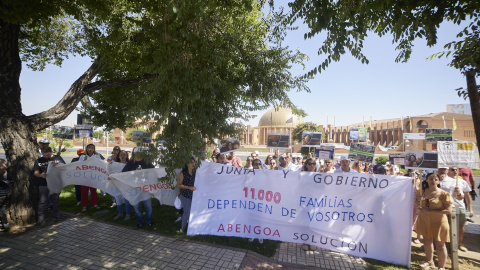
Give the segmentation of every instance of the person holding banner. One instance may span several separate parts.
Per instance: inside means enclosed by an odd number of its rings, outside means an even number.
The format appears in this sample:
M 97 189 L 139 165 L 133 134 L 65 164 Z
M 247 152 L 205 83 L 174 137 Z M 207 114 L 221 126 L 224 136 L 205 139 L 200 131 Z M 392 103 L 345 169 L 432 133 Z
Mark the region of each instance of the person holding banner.
M 335 169 L 335 173 L 342 173 L 353 174 L 357 174 L 359 173 L 355 170 L 350 168 L 350 161 L 347 156 L 341 156 L 340 159 L 340 168 L 336 170 Z
M 433 260 L 433 243 L 435 240 L 435 246 L 437 251 L 438 261 L 438 269 L 444 269 L 445 263 L 447 256 L 447 250 L 444 242 L 450 242 L 449 225 L 447 215 L 451 214 L 452 208 L 453 200 L 449 193 L 441 189 L 440 188 L 440 184 L 439 176 L 433 173 L 429 173 L 422 185 L 423 192 L 416 192 L 416 202 L 421 206 L 417 221 L 417 233 L 423 236 L 426 256 L 427 261 L 419 266 L 423 269 L 428 269 L 431 267 L 435 267 Z
M 181 228 L 179 231 L 180 234 L 183 234 L 186 230 L 186 229 L 190 215 L 190 211 L 191 207 L 193 193 L 196 189 L 194 185 L 195 181 L 195 160 L 192 156 L 190 163 L 186 164 L 180 174 L 177 181 L 177 185 L 180 189 L 180 198 L 183 209 L 183 213 L 182 217 Z
M 130 215 L 131 205 L 128 200 L 127 200 L 121 195 L 117 195 L 116 197 L 112 196 L 115 200 L 118 214 L 112 220 L 116 220 L 123 217 L 123 202 L 125 202 L 125 209 L 126 207 L 124 221 L 126 221 L 130 219 Z M 124 151 L 119 151 L 119 153 L 115 158 L 113 161 L 117 164 L 125 164 L 125 165 L 129 162 L 128 155 L 129 154 Z M 110 174 L 121 172 L 125 166 L 121 167 L 122 166 L 118 166 L 117 169 L 119 171 L 109 171 Z M 111 161 L 108 163 L 113 164 Z
M 270 165 L 271 166 L 272 159 L 273 161 L 272 155 L 268 155 L 265 160 L 264 165 L 263 163 L 264 169 L 271 169 Z
M 48 165 L 52 162 L 55 166 L 58 163 L 65 163 L 63 159 L 59 156 L 53 156 L 53 152 L 51 148 L 47 146 L 41 149 L 42 153 L 42 157 L 41 157 L 35 161 L 33 169 L 36 182 L 38 189 L 39 198 L 37 212 L 38 217 L 36 225 L 41 225 L 45 219 L 46 205 L 49 194 L 49 190 L 47 186 L 47 179 L 46 181 Z M 50 194 L 52 199 L 52 218 L 56 220 L 60 220 L 62 219 L 59 213 L 60 204 L 59 201 L 59 193 Z
M 146 221 L 147 225 L 153 228 L 154 224 L 151 217 L 153 212 L 152 205 L 151 194 L 147 194 L 147 197 L 137 204 L 133 206 L 137 219 L 137 224 L 134 229 L 139 229 L 143 227 L 144 220 L 143 219 L 143 215 L 141 209 L 141 202 L 144 205 L 146 213 Z M 156 167 L 151 163 L 146 163 L 140 153 L 145 149 L 142 147 L 135 147 L 132 152 L 132 160 L 128 161 L 122 171 L 123 172 L 146 169 L 150 169 Z
M 234 154 L 236 153 L 232 151 L 228 157 L 227 156 L 227 161 L 231 163 L 234 167 L 243 167 L 241 159 L 237 156 Z
M 460 210 L 459 223 L 459 230 L 458 239 L 459 245 L 458 249 L 462 251 L 469 251 L 462 243 L 464 235 L 466 222 L 467 222 L 466 205 L 470 213 L 470 218 L 474 215 L 473 211 L 471 198 L 469 194 L 471 190 L 466 181 L 458 178 L 458 168 L 454 166 L 449 167 L 445 177 L 440 183 L 442 189 L 450 193 L 454 200 L 454 202 Z M 437 172 L 445 174 L 445 168 L 439 168 Z
M 246 162 L 245 168 L 250 169 L 254 168 L 253 167 L 252 163 L 253 159 L 251 157 L 247 157 Z
M 97 196 L 97 189 L 92 187 L 85 186 L 81 186 L 81 194 L 82 210 L 84 213 L 87 209 L 88 199 L 88 194 L 90 190 L 91 205 L 96 209 L 99 209 L 97 202 L 98 197 Z M 86 153 L 80 156 L 79 161 L 83 161 L 88 159 L 89 158 L 96 158 L 104 160 L 104 157 L 100 154 L 96 152 L 94 144 L 88 144 L 86 148 Z
M 272 159 L 268 167 L 268 169 L 273 170 L 278 170 L 278 168 L 277 164 L 276 159 L 272 158 Z
M 226 160 L 225 154 L 221 153 L 218 153 L 216 156 L 216 163 L 218 163 L 224 165 L 231 166 L 232 164 Z

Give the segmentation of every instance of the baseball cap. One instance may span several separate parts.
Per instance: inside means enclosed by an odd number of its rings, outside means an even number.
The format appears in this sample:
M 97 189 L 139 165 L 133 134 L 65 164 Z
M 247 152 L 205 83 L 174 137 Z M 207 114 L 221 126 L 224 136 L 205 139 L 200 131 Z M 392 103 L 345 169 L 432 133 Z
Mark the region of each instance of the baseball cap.
M 389 166 L 387 165 L 391 165 L 391 163 L 387 161 L 385 164 L 385 165 Z
M 39 140 L 39 143 L 48 144 L 50 143 L 48 138 L 43 138 Z
M 343 155 L 345 156 L 341 156 L 339 160 L 341 161 L 345 160 L 349 160 L 347 156 Z
M 279 158 L 283 158 L 281 157 L 285 158 L 288 156 L 284 153 L 283 153 L 279 155 Z
M 77 155 L 79 155 L 84 154 L 84 150 L 82 149 L 78 149 L 77 151 Z

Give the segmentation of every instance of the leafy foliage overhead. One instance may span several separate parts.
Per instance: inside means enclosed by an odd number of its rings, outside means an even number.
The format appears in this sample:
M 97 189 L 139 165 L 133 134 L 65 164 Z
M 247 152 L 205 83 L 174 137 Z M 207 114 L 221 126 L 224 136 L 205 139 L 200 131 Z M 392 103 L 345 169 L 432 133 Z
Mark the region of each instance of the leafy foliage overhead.
M 309 31 L 304 34 L 305 39 L 310 39 L 321 33 L 326 32 L 326 38 L 319 47 L 318 54 L 326 57 L 324 61 L 307 74 L 311 76 L 325 69 L 332 61 L 339 61 L 341 56 L 348 51 L 363 63 L 368 63 L 368 59 L 362 52 L 364 39 L 371 33 L 381 36 L 392 33 L 394 43 L 399 53 L 396 59 L 397 62 L 405 62 L 410 58 L 414 39 L 425 39 L 429 47 L 437 44 L 437 30 L 442 22 L 449 21 L 458 24 L 467 20 L 472 21 L 465 29 L 458 34 L 459 38 L 466 37 L 461 42 L 453 42 L 445 45 L 445 49 L 453 49 L 457 56 L 451 64 L 457 68 L 472 67 L 473 63 L 478 63 L 478 36 L 480 1 L 446 0 L 425 0 L 421 1 L 401 0 L 392 1 L 378 0 L 364 1 L 342 0 L 335 1 L 327 0 L 295 0 L 288 4 L 291 10 L 286 16 L 285 25 L 291 25 L 298 20 L 304 23 L 309 27 Z M 444 52 L 441 56 L 452 52 Z
M 132 1 L 124 0 L 72 2 L 56 0 L 49 11 L 41 9 L 40 15 L 23 21 L 12 13 L 9 20 L 22 23 L 20 43 L 21 58 L 33 69 L 43 69 L 47 63 L 59 64 L 72 53 L 90 57 L 97 64 L 95 81 L 85 88 L 98 88 L 103 85 L 99 91 L 88 91 L 89 98 L 83 100 L 82 112 L 96 125 L 105 125 L 109 128 L 133 126 L 135 122 L 149 123 L 152 131 L 162 129 L 161 139 L 168 150 L 164 165 L 172 169 L 180 167 L 206 145 L 208 140 L 240 132 L 241 127 L 229 119 L 249 119 L 249 112 L 273 106 L 286 106 L 297 110 L 286 94 L 292 89 L 309 91 L 305 84 L 307 79 L 293 76 L 288 70 L 292 64 L 303 64 L 305 55 L 280 46 L 280 33 L 270 34 L 279 21 L 276 16 L 265 16 L 261 10 L 264 2 L 254 0 L 208 1 Z M 8 3 L 18 8 L 23 6 L 12 1 Z

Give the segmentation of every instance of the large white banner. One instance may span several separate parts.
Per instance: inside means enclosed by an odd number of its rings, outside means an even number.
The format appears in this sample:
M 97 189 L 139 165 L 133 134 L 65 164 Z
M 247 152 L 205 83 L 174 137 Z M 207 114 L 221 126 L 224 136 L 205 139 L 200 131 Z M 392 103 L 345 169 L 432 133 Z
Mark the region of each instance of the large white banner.
M 438 141 L 437 146 L 438 158 L 439 166 L 457 166 L 461 168 L 473 168 L 475 160 L 474 149 L 475 146 L 474 143 L 468 143 L 445 141 Z
M 81 162 L 76 162 L 68 164 L 58 164 L 55 166 L 49 165 L 47 172 L 47 184 L 51 193 L 60 193 L 65 186 L 72 185 L 81 185 L 88 186 L 100 189 L 118 198 L 119 193 L 133 205 L 154 195 L 162 204 L 174 206 L 176 191 L 166 184 L 157 180 L 166 175 L 165 168 L 146 169 L 120 173 L 114 173 L 109 175 L 109 172 L 119 171 L 120 164 L 117 163 L 109 164 L 105 161 L 96 158 L 92 158 Z M 111 180 L 107 180 L 109 176 Z
M 394 176 L 362 174 L 350 175 L 300 172 L 277 170 L 253 170 L 204 162 L 196 173 L 196 180 L 188 231 L 188 235 L 206 234 L 211 235 L 269 239 L 274 240 L 308 244 L 356 256 L 372 258 L 406 266 L 410 265 L 411 232 L 413 201 L 414 192 L 411 178 Z

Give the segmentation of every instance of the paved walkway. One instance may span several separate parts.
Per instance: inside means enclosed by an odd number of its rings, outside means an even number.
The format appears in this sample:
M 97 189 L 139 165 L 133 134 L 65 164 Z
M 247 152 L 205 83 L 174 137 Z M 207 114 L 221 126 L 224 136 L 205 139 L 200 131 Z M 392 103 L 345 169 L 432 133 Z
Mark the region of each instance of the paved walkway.
M 222 246 L 155 234 L 145 231 L 101 222 L 85 217 L 73 216 L 62 222 L 44 226 L 18 235 L 0 234 L 0 269 L 146 269 L 242 269 L 246 270 L 263 269 L 344 269 L 351 270 L 366 269 L 367 265 L 363 259 L 322 249 L 306 252 L 302 250 L 300 244 L 282 242 L 273 259 L 246 250 Z M 480 234 L 480 224 L 470 224 L 466 227 L 467 233 Z
M 273 259 L 242 249 L 226 247 L 156 234 L 151 234 L 146 231 L 101 222 L 85 217 L 74 216 L 59 223 L 43 226 L 37 229 L 17 235 L 0 234 L 0 269 L 142 269 L 317 269 L 365 269 L 366 265 L 362 259 L 321 249 L 314 251 L 303 252 L 300 245 L 289 243 L 283 243 Z

